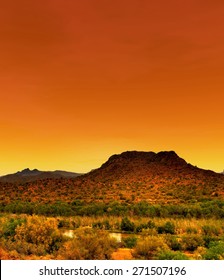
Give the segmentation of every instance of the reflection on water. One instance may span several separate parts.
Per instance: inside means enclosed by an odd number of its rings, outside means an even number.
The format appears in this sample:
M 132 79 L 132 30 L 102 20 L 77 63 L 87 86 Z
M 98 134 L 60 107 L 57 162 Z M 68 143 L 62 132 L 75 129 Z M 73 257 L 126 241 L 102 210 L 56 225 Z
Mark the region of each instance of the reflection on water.
M 109 235 L 110 238 L 114 238 L 117 242 L 122 242 L 122 238 L 126 237 L 126 235 L 129 236 L 128 234 L 117 233 L 115 232 L 110 232 Z M 70 238 L 74 238 L 75 237 L 74 230 L 65 230 L 63 233 L 63 235 Z
M 74 238 L 74 230 L 67 230 L 62 234 L 65 236 L 70 238 Z
M 122 240 L 122 234 L 120 233 L 112 233 L 114 232 L 110 233 L 109 234 L 110 237 L 115 239 L 117 242 L 121 242 Z

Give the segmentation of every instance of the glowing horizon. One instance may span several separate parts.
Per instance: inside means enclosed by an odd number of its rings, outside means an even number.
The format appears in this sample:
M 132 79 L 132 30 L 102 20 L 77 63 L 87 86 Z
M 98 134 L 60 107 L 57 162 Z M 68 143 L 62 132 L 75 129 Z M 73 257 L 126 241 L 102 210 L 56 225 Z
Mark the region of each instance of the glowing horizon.
M 224 5 L 223 1 L 188 1 L 184 4 L 177 0 L 141 1 L 134 0 L 96 1 L 87 0 L 81 1 L 43 0 L 37 1 L 15 0 L 2 2 L 0 13 L 0 53 L 1 57 L 0 80 L 1 87 L 0 94 L 0 152 L 1 156 L 0 169 L 0 176 L 18 171 L 26 168 L 44 170 L 63 170 L 83 173 L 100 166 L 111 156 L 128 150 L 151 151 L 155 152 L 173 150 L 188 162 L 201 168 L 222 172 L 224 168 L 224 119 L 223 115 L 224 93 L 223 77 L 224 73 L 224 40 L 223 36 L 224 24 L 223 19 Z

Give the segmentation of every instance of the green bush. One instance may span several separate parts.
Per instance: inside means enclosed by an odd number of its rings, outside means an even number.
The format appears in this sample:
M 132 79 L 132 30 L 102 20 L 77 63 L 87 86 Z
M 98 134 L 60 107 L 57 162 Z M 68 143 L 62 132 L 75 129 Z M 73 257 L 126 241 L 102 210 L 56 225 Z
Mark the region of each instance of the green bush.
M 183 249 L 183 250 L 192 251 L 196 250 L 199 246 L 203 246 L 204 245 L 204 241 L 202 237 L 198 235 L 194 234 L 187 234 L 183 236 L 181 242 Z
M 203 238 L 204 242 L 204 246 L 207 248 L 209 248 L 209 247 L 212 242 L 219 241 L 219 237 L 210 235 L 204 235 Z
M 127 217 L 126 217 L 122 219 L 121 224 L 121 229 L 122 231 L 133 232 L 135 228 L 135 227 L 134 223 L 130 221 Z
M 192 234 L 197 234 L 198 232 L 196 228 L 192 227 L 187 227 L 186 229 L 186 233 L 190 234 L 194 233 Z
M 174 251 L 180 251 L 182 250 L 182 246 L 180 240 L 175 236 L 171 235 L 167 235 L 165 238 L 165 240 L 170 249 L 172 249 Z
M 207 260 L 224 260 L 224 242 L 222 241 L 217 241 L 215 242 L 211 242 L 207 251 L 203 256 L 204 259 Z
M 216 227 L 208 225 L 206 225 L 202 227 L 203 233 L 206 235 L 217 236 L 219 235 L 219 231 Z
M 163 226 L 159 226 L 158 228 L 158 232 L 159 234 L 166 233 L 171 234 L 175 234 L 175 225 L 171 222 L 170 221 L 166 222 Z
M 136 234 L 137 233 L 142 232 L 143 229 L 147 229 L 147 224 L 142 224 L 138 225 L 135 229 Z
M 157 255 L 156 259 L 161 260 L 189 260 L 189 258 L 183 253 L 179 252 L 175 252 L 168 250 L 164 251 L 162 251 Z
M 144 228 L 145 229 L 151 229 L 155 228 L 155 223 L 153 221 L 149 220 L 148 223 L 143 223 L 138 225 L 135 229 L 136 233 L 142 232 Z
M 123 238 L 123 240 L 122 240 L 124 244 L 125 247 L 128 248 L 132 248 L 136 246 L 138 238 L 136 237 L 126 237 L 128 238 Z
M 156 225 L 155 224 L 153 221 L 149 220 L 147 224 L 147 228 L 152 228 L 150 229 L 155 228 Z
M 26 220 L 24 219 L 16 219 L 12 218 L 6 222 L 3 226 L 3 237 L 7 239 L 10 238 L 14 239 L 15 233 L 16 235 L 16 230 L 17 226 L 21 226 L 22 224 L 26 222 Z

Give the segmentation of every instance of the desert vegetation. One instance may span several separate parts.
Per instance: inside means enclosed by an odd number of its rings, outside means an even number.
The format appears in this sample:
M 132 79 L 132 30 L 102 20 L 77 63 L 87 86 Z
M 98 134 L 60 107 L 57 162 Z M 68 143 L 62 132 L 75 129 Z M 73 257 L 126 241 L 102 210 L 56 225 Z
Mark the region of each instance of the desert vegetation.
M 16 214 L 1 214 L 0 221 L 0 255 L 1 259 L 67 259 L 73 260 L 78 259 L 119 259 L 119 255 L 123 254 L 122 258 L 133 259 L 169 259 L 173 260 L 178 259 L 220 260 L 224 259 L 224 227 L 222 219 L 200 218 L 202 219 L 190 218 L 161 218 L 156 217 L 152 218 L 135 216 L 131 217 L 107 216 L 93 216 L 47 217 L 38 215 Z M 121 240 L 116 240 L 110 233 L 121 234 Z M 70 231 L 72 235 L 65 234 Z
M 21 180 L 13 183 L 0 180 L 0 254 L 2 259 L 175 259 L 224 259 L 224 227 L 223 223 L 224 215 L 224 176 L 208 170 L 200 169 L 189 164 L 177 156 L 174 151 L 157 153 L 132 151 L 113 156 L 99 168 L 77 178 L 49 178 L 34 180 L 29 182 Z
M 202 218 L 224 218 L 224 200 L 203 200 L 199 202 L 184 204 L 185 203 L 177 204 L 151 204 L 144 200 L 137 203 L 132 203 L 116 201 L 112 201 L 107 203 L 103 202 L 93 202 L 87 203 L 79 198 L 69 203 L 58 200 L 55 202 L 50 203 L 23 201 L 20 200 L 8 201 L 8 203 L 0 203 L 0 212 L 34 215 L 33 214 L 39 215 L 52 216 L 94 216 L 92 215 L 101 216 L 107 215 L 110 216 L 122 216 L 126 215 L 129 216 L 158 217 L 164 218 L 168 217 Z

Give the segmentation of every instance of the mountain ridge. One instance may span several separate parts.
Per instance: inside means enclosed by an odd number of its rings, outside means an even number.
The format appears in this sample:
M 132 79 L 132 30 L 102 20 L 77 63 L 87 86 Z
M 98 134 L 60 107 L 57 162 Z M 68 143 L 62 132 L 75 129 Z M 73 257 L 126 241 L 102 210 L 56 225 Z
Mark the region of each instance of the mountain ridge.
M 98 168 L 76 177 L 45 177 L 38 180 L 27 182 L 26 184 L 21 181 L 20 184 L 8 184 L 4 182 L 0 184 L 1 195 L 3 203 L 7 203 L 16 197 L 22 201 L 34 201 L 40 203 L 53 203 L 56 201 L 62 201 L 68 203 L 72 203 L 77 200 L 81 200 L 87 203 L 118 201 L 124 203 L 135 203 L 141 201 L 146 201 L 153 204 L 160 203 L 179 203 L 215 199 L 224 199 L 224 175 L 213 171 L 199 168 L 188 163 L 173 151 L 164 151 L 156 153 L 152 152 L 127 151 L 120 154 L 113 155 Z M 28 169 L 23 172 L 30 172 Z M 39 170 L 33 170 L 34 173 Z
M 121 174 L 129 176 L 129 173 L 135 172 L 135 176 L 142 174 L 142 175 L 147 176 L 147 172 L 154 174 L 160 173 L 164 171 L 167 171 L 172 173 L 185 172 L 195 173 L 199 172 L 204 174 L 206 173 L 211 175 L 220 174 L 211 170 L 207 170 L 194 166 L 187 162 L 182 158 L 177 155 L 175 151 L 162 151 L 157 153 L 153 152 L 135 151 L 127 151 L 120 154 L 116 154 L 111 156 L 106 162 L 102 164 L 100 168 L 93 170 L 83 175 L 89 177 L 98 176 L 102 171 L 104 174 L 104 176 L 108 176 L 116 178 L 120 177 L 120 173 Z
M 18 172 L 1 176 L 0 177 L 0 182 L 23 183 L 30 182 L 35 180 L 53 178 L 57 179 L 58 178 L 74 178 L 83 174 L 79 173 L 71 172 L 59 170 L 51 171 L 41 171 L 37 169 L 30 170 L 29 168 L 26 168 Z

